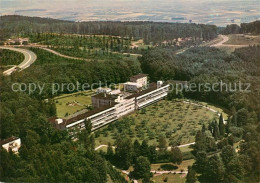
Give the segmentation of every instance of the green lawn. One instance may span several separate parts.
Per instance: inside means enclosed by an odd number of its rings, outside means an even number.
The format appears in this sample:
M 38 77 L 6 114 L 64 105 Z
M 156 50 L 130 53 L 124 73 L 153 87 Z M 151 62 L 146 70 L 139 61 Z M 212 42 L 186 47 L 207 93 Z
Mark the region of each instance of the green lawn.
M 95 94 L 94 93 L 94 91 L 85 91 L 83 92 L 77 92 L 77 93 L 61 95 L 61 96 L 54 98 L 55 102 L 56 102 L 57 114 L 58 117 L 65 117 L 65 116 L 73 114 L 83 109 L 86 109 L 90 104 L 91 106 L 91 95 Z
M 170 183 L 185 183 L 186 179 L 186 178 L 185 174 L 164 174 L 160 175 L 157 176 L 155 174 L 154 177 L 151 179 L 156 183 L 165 183 L 166 178 L 167 176 L 167 182 Z
M 162 170 L 161 165 L 167 164 L 171 164 L 178 167 L 177 169 L 171 171 L 179 171 L 183 170 L 186 171 L 188 170 L 188 166 L 190 166 L 196 161 L 193 159 L 189 159 L 191 160 L 187 160 L 181 161 L 183 162 L 179 165 L 170 163 L 165 163 L 151 164 L 151 170 L 159 171 L 163 171 L 163 168 Z
M 163 100 L 155 104 L 149 106 L 143 110 L 138 111 L 111 124 L 96 131 L 96 146 L 103 144 L 114 143 L 115 138 L 121 133 L 126 135 L 132 139 L 133 142 L 136 138 L 140 141 L 147 139 L 149 144 L 157 144 L 158 137 L 161 135 L 165 136 L 168 142 L 175 142 L 178 144 L 184 144 L 194 142 L 196 133 L 201 128 L 203 124 L 207 124 L 213 120 L 214 118 L 218 119 L 218 115 L 216 113 L 209 110 L 203 107 L 201 107 L 191 104 L 183 103 L 183 100 L 175 101 L 171 101 Z M 214 109 L 221 112 L 222 110 L 216 107 Z M 226 115 L 225 113 L 224 117 L 225 119 Z

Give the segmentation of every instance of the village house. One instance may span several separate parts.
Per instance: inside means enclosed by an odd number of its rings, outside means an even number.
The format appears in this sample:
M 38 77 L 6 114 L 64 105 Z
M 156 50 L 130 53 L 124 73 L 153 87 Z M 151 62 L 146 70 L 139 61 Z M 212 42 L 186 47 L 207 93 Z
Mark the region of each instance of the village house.
M 24 45 L 28 44 L 29 40 L 28 38 L 18 38 L 14 39 L 8 39 L 5 43 L 5 45 Z
M 0 145 L 8 152 L 12 151 L 13 152 L 16 154 L 17 154 L 19 149 L 21 146 L 21 139 L 17 137 L 12 136 L 12 137 L 5 139 L 0 141 Z

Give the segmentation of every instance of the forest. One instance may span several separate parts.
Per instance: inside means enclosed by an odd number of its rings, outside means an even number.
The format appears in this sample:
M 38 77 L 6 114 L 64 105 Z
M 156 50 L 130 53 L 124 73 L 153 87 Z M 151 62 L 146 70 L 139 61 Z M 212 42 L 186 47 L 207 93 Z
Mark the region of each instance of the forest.
M 116 148 L 114 152 L 110 143 L 106 153 L 94 151 L 96 133 L 92 134 L 90 121 L 86 121 L 86 129 L 77 135 L 78 141 L 74 141 L 67 131 L 60 131 L 53 128 L 47 119 L 56 115 L 56 108 L 52 97 L 70 92 L 66 90 L 53 94 L 49 83 L 73 83 L 78 82 L 91 84 L 97 82 L 118 83 L 127 81 L 131 75 L 142 73 L 149 74 L 150 81 L 165 80 L 184 80 L 190 83 L 214 83 L 221 81 L 233 83 L 241 81 L 251 83 L 251 92 L 235 92 L 227 91 L 221 92 L 193 91 L 189 90 L 176 94 L 174 90 L 166 99 L 171 100 L 183 97 L 211 103 L 225 108 L 229 113 L 229 118 L 226 125 L 220 117 L 217 121 L 212 121 L 208 126 L 204 126 L 196 133 L 195 142 L 191 156 L 195 158 L 195 164 L 189 168 L 186 183 L 194 183 L 197 179 L 201 182 L 259 182 L 260 178 L 260 144 L 260 102 L 259 88 L 260 52 L 260 46 L 252 46 L 236 49 L 234 53 L 229 54 L 223 50 L 207 47 L 194 47 L 176 56 L 174 47 L 156 47 L 142 50 L 142 56 L 135 60 L 131 57 L 106 53 L 100 58 L 102 53 L 88 61 L 63 58 L 38 48 L 28 48 L 37 54 L 37 61 L 24 71 L 15 73 L 9 77 L 0 76 L 0 101 L 1 109 L 0 138 L 4 139 L 13 135 L 21 138 L 23 144 L 18 156 L 1 149 L 0 180 L 6 182 L 94 182 L 101 183 L 109 181 L 122 183 L 126 181 L 119 170 L 134 166 L 134 171 L 129 175 L 150 183 L 150 164 L 155 162 L 166 161 L 179 164 L 186 157 L 174 144 L 170 151 L 166 151 L 166 145 L 165 138 L 159 137 L 157 146 L 149 146 L 146 140 L 133 142 L 128 138 L 124 138 L 124 129 L 115 141 Z M 52 46 L 60 46 L 55 37 L 50 39 L 45 38 L 55 34 L 61 35 L 61 40 L 74 46 L 72 41 L 63 37 L 65 33 L 82 34 L 92 34 L 93 44 L 85 47 L 107 47 L 114 51 L 119 51 L 111 44 L 130 45 L 127 38 L 143 39 L 147 43 L 156 43 L 180 37 L 190 37 L 198 39 L 208 40 L 217 37 L 216 26 L 195 24 L 178 24 L 143 22 L 70 22 L 45 18 L 14 16 L 0 16 L 1 40 L 14 36 L 30 36 L 37 41 L 44 41 Z M 46 89 L 40 94 L 38 90 L 31 94 L 27 92 L 13 92 L 12 83 L 46 83 Z M 109 128 L 126 129 L 132 122 L 124 119 L 119 125 L 110 125 Z M 99 45 L 100 41 L 93 35 L 111 35 L 111 37 L 101 37 L 105 44 Z M 253 24 L 246 24 L 248 32 L 256 33 L 258 29 L 248 28 Z M 240 142 L 240 150 L 236 153 L 232 145 Z M 4 53 L 4 57 L 13 58 L 17 56 L 12 53 Z M 69 48 L 53 48 L 65 52 Z M 84 39 L 79 36 L 77 43 Z M 121 38 L 112 38 L 112 36 L 120 36 Z M 83 45 L 78 44 L 74 49 Z
M 192 48 L 183 53 L 176 56 L 171 50 L 157 48 L 153 50 L 147 50 L 140 59 L 141 67 L 144 72 L 149 74 L 150 78 L 154 81 L 161 79 L 172 79 L 189 81 L 189 83 L 215 83 L 221 80 L 231 84 L 240 81 L 251 83 L 251 92 L 235 92 L 227 91 L 219 92 L 202 90 L 198 91 L 185 90 L 178 95 L 174 90 L 169 96 L 170 98 L 183 97 L 197 100 L 210 102 L 223 107 L 229 110 L 230 116 L 227 123 L 224 128 L 219 126 L 221 123 L 214 122 L 210 125 L 197 132 L 194 149 L 195 160 L 195 165 L 189 168 L 190 172 L 187 177 L 187 182 L 195 182 L 197 179 L 201 182 L 258 182 L 260 173 L 259 164 L 260 145 L 258 145 L 260 141 L 260 127 L 259 122 L 260 110 L 259 81 L 260 67 L 259 62 L 260 46 L 251 46 L 249 47 L 236 49 L 235 52 L 230 55 L 225 52 L 215 48 L 198 47 Z M 220 139 L 219 143 L 223 156 L 207 156 L 215 148 L 207 131 L 212 132 L 212 136 L 216 139 Z M 231 135 L 233 140 L 240 137 L 244 140 L 240 143 L 241 149 L 239 153 L 235 153 L 232 147 L 227 146 L 230 141 Z M 220 137 L 221 131 L 221 127 L 224 132 L 225 136 Z M 201 175 L 196 178 L 196 173 Z
M 9 65 L 17 65 L 21 63 L 24 59 L 24 55 L 21 53 L 9 50 L 4 49 L 0 49 L 0 66 Z
M 20 72 L 8 77 L 1 76 L 1 132 L 1 139 L 7 138 L 13 135 L 22 138 L 23 146 L 19 151 L 19 156 L 7 152 L 1 148 L 1 164 L 0 168 L 1 172 L 0 177 L 1 181 L 10 182 L 101 182 L 105 182 L 109 179 L 115 182 L 125 182 L 124 178 L 118 170 L 114 169 L 110 163 L 94 151 L 94 137 L 89 132 L 85 131 L 78 137 L 79 141 L 74 142 L 66 131 L 61 131 L 55 130 L 47 120 L 50 117 L 56 115 L 56 108 L 54 103 L 51 99 L 47 101 L 43 99 L 53 98 L 51 91 L 51 86 L 47 86 L 45 91 L 41 96 L 38 91 L 31 95 L 25 92 L 13 92 L 11 83 L 20 82 L 28 83 L 33 82 L 39 83 L 66 82 L 74 82 L 79 81 L 91 83 L 100 81 L 121 82 L 126 81 L 130 75 L 136 74 L 140 72 L 140 66 L 138 62 L 132 61 L 120 61 L 90 62 L 66 59 L 62 58 L 39 49 L 34 48 L 33 51 L 38 55 L 38 61 L 24 72 Z
M 239 34 L 237 33 L 244 34 L 248 33 L 251 34 L 260 34 L 260 21 L 258 21 L 260 20 L 248 23 L 241 23 L 240 26 L 236 24 L 227 25 L 223 30 L 222 28 L 220 32 L 223 34 Z
M 114 82 L 124 82 L 133 74 L 143 72 L 147 73 L 152 81 L 161 79 L 165 80 L 172 79 L 187 80 L 191 82 L 215 82 L 221 79 L 232 82 L 242 79 L 246 81 L 255 81 L 259 76 L 259 60 L 260 46 L 254 46 L 246 48 L 240 48 L 230 55 L 218 49 L 204 47 L 192 48 L 181 54 L 174 55 L 172 50 L 159 48 L 145 50 L 142 57 L 138 57 L 140 62 L 131 60 L 119 61 L 107 61 L 103 62 L 95 61 L 87 62 L 76 60 L 64 59 L 40 49 L 32 48 L 39 57 L 36 63 L 23 72 L 16 73 L 10 77 L 1 77 L 1 94 L 1 139 L 13 135 L 21 137 L 24 144 L 19 157 L 2 151 L 1 157 L 6 157 L 1 163 L 1 181 L 55 182 L 67 180 L 82 182 L 91 182 L 90 180 L 97 182 L 106 182 L 108 176 L 119 182 L 125 182 L 117 170 L 111 168 L 110 162 L 121 168 L 126 168 L 134 164 L 138 167 L 138 162 L 155 162 L 159 160 L 168 159 L 167 161 L 178 162 L 184 158 L 175 147 L 171 152 L 162 151 L 158 153 L 154 150 L 154 146 L 149 147 L 145 141 L 141 144 L 130 142 L 129 139 L 119 138 L 116 142 L 117 148 L 115 152 L 109 151 L 105 154 L 99 154 L 93 151 L 94 137 L 85 131 L 79 136 L 79 141 L 73 142 L 65 131 L 58 131 L 52 128 L 46 119 L 56 114 L 56 109 L 51 99 L 52 95 L 48 89 L 42 96 L 36 93 L 29 95 L 25 92 L 12 92 L 10 83 L 17 82 L 40 82 L 91 82 L 103 81 Z M 202 101 L 211 102 L 228 109 L 230 113 L 230 121 L 225 128 L 225 132 L 223 136 L 223 127 L 214 121 L 207 128 L 207 134 L 204 128 L 196 134 L 196 143 L 194 147 L 195 165 L 191 167 L 187 179 L 191 179 L 205 169 L 201 166 L 209 164 L 213 167 L 207 171 L 207 175 L 201 174 L 198 178 L 201 182 L 214 181 L 246 181 L 259 179 L 259 162 L 258 155 L 260 151 L 259 120 L 259 97 L 254 89 L 251 93 L 213 92 L 183 92 L 182 96 Z M 204 162 L 199 162 L 209 153 L 216 151 L 233 152 L 228 145 L 242 138 L 241 152 L 234 155 L 239 161 L 229 159 L 224 161 L 238 162 L 239 163 L 222 166 L 222 160 L 216 155 Z M 141 153 L 133 151 L 128 151 L 134 146 L 148 149 Z M 134 171 L 131 176 L 147 180 L 151 175 L 142 176 Z M 231 172 L 238 166 L 242 169 L 241 176 Z M 162 137 L 157 147 L 165 148 L 165 141 Z M 171 93 L 168 99 L 179 97 Z M 127 159 L 122 159 L 121 164 L 117 164 L 117 160 L 123 157 Z M 172 153 L 180 159 L 171 159 Z M 217 147 L 213 145 L 215 140 L 219 141 Z M 214 170 L 220 164 L 220 169 Z M 48 97 L 50 102 L 44 101 Z M 219 178 L 213 180 L 211 176 Z M 232 134 L 233 140 L 228 137 Z M 121 125 L 127 125 L 127 121 Z M 218 170 L 219 174 L 213 172 Z M 230 177 L 225 174 L 235 176 Z
M 103 22 L 99 21 L 95 22 L 74 22 L 58 20 L 47 18 L 30 17 L 14 15 L 10 15 L 6 16 L 1 16 L 0 19 L 1 34 L 0 41 L 2 41 L 9 37 L 14 36 L 25 36 L 34 33 L 42 33 L 46 32 L 53 33 L 86 34 L 93 35 L 107 35 L 124 37 L 128 37 L 138 39 L 143 39 L 146 44 L 153 42 L 153 44 L 159 43 L 166 40 L 172 40 L 180 37 L 182 38 L 191 37 L 196 40 L 196 39 L 211 40 L 217 36 L 217 27 L 214 25 L 194 24 L 168 23 L 146 22 Z

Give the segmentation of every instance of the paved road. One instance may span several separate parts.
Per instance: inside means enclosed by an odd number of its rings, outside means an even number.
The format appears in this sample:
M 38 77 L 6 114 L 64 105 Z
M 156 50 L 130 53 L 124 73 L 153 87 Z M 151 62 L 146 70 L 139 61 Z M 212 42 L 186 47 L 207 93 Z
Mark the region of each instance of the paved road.
M 0 49 L 8 49 L 14 51 L 20 52 L 20 53 L 24 54 L 24 58 L 23 62 L 18 65 L 11 68 L 3 72 L 3 75 L 7 76 L 12 74 L 13 72 L 17 70 L 17 67 L 20 71 L 24 69 L 25 69 L 31 65 L 32 63 L 36 61 L 37 57 L 32 51 L 24 49 L 11 47 L 5 46 L 0 46 Z

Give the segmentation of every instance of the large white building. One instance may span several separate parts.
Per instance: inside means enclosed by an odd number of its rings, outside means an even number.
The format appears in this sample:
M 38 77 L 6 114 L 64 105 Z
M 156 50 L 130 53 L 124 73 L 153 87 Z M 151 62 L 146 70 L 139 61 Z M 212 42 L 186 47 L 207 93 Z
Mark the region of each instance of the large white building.
M 92 96 L 92 105 L 94 109 L 78 116 L 67 119 L 63 119 L 51 118 L 49 122 L 52 122 L 56 128 L 61 129 L 72 129 L 70 128 L 84 129 L 85 126 L 84 121 L 86 120 L 90 120 L 92 124 L 92 130 L 95 130 L 116 120 L 123 116 L 131 113 L 139 109 L 147 106 L 162 99 L 167 96 L 169 88 L 169 84 L 164 83 L 164 85 L 161 81 L 157 81 L 159 82 L 150 84 L 148 88 L 134 93 L 128 93 L 122 90 L 122 93 L 113 95 L 114 94 L 107 94 L 102 92 Z M 145 79 L 138 77 L 140 82 L 147 83 L 147 75 L 145 75 Z

